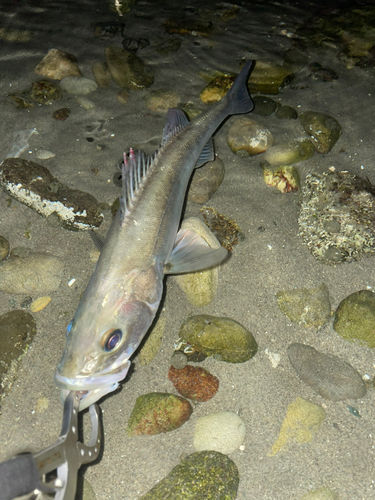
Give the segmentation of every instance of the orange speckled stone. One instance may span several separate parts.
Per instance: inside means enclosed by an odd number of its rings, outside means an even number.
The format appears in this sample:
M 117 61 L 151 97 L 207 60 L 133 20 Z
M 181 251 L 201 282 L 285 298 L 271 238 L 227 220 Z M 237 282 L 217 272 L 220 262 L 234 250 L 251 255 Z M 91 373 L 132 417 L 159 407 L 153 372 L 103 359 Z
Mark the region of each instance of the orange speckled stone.
M 181 369 L 177 369 L 171 366 L 169 370 L 168 377 L 181 395 L 192 400 L 202 402 L 207 401 L 213 397 L 217 393 L 219 386 L 219 380 L 213 375 L 203 368 L 188 365 Z

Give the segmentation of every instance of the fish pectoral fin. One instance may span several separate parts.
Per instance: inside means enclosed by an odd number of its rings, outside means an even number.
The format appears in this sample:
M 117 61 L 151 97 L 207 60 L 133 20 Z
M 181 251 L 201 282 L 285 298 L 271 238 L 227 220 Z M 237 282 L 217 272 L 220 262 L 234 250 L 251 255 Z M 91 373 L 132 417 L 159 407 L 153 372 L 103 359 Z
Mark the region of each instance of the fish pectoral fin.
M 173 137 L 188 125 L 189 125 L 189 121 L 185 114 L 182 110 L 175 108 L 171 109 L 168 109 L 167 116 L 167 121 L 163 133 L 161 144 L 162 147 L 169 142 Z
M 89 233 L 92 240 L 95 245 L 99 251 L 100 252 L 102 251 L 104 244 L 104 238 L 103 238 L 93 231 L 90 230 Z
M 203 238 L 193 231 L 181 229 L 178 233 L 176 238 L 176 242 L 169 259 L 164 266 L 164 274 L 171 274 L 190 273 L 216 266 L 224 260 L 227 255 L 227 250 L 222 247 L 215 249 L 211 248 Z
M 214 145 L 211 137 L 210 139 L 206 144 L 201 153 L 196 163 L 195 168 L 199 168 L 200 167 L 206 163 L 215 159 L 214 149 Z

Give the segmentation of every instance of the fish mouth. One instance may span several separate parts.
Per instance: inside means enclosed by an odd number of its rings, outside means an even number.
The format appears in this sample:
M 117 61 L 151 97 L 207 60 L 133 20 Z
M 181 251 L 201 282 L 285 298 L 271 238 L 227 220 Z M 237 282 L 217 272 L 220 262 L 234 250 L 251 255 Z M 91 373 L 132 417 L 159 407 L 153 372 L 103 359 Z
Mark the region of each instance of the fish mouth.
M 61 400 L 64 402 L 69 392 L 72 391 L 76 392 L 80 397 L 79 411 L 83 410 L 99 400 L 100 398 L 117 389 L 120 381 L 124 379 L 129 369 L 131 363 L 128 361 L 112 373 L 101 374 L 89 377 L 79 376 L 75 378 L 69 378 L 64 376 L 57 370 L 55 374 L 55 380 L 56 384 L 60 389 Z

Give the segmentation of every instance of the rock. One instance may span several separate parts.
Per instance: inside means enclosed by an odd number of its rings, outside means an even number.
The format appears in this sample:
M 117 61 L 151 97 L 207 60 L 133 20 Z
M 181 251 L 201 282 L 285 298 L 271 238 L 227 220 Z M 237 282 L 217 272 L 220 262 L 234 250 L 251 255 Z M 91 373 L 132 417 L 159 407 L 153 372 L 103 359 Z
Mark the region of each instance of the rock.
M 155 357 L 158 353 L 161 347 L 166 321 L 165 315 L 161 313 L 159 317 L 152 327 L 151 330 L 141 348 L 137 357 L 141 365 L 148 365 Z
M 188 365 L 183 368 L 177 369 L 173 366 L 171 366 L 168 373 L 168 377 L 178 392 L 183 396 L 194 401 L 204 402 L 209 400 L 217 393 L 219 386 L 219 380 L 203 368 Z
M 94 75 L 95 80 L 97 84 L 100 88 L 105 88 L 109 86 L 112 77 L 107 64 L 99 62 L 95 62 L 92 66 L 92 71 Z
M 182 344 L 189 344 L 193 351 L 197 351 L 202 353 L 207 356 L 214 356 L 217 360 L 233 363 L 242 363 L 252 358 L 257 352 L 258 346 L 252 334 L 241 325 L 234 320 L 224 317 L 219 317 L 204 314 L 190 317 L 182 324 L 179 332 L 179 336 Z
M 213 450 L 226 454 L 236 451 L 243 444 L 245 437 L 246 429 L 244 421 L 235 413 L 226 411 L 214 413 L 198 418 L 195 428 L 194 437 L 194 447 L 196 451 Z
M 292 71 L 286 67 L 257 60 L 248 82 L 248 86 L 250 93 L 255 93 L 270 94 L 277 95 L 280 89 L 281 89 L 291 82 L 294 76 Z
M 76 99 L 77 103 L 85 109 L 87 110 L 91 110 L 95 108 L 95 104 L 93 102 L 86 98 L 82 96 L 78 96 L 80 97 L 76 97 Z
M 56 155 L 56 154 L 48 150 L 40 149 L 42 150 L 37 150 L 35 154 L 36 158 L 43 160 L 49 159 L 55 157 Z
M 289 48 L 284 54 L 284 61 L 288 67 L 289 67 L 295 72 L 300 70 L 309 63 L 309 56 L 300 50 L 296 48 Z
M 9 28 L 0 28 L 0 40 L 3 40 L 7 42 L 29 42 L 33 36 L 33 32 L 26 30 L 20 30 Z
M 277 109 L 276 113 L 276 117 L 279 119 L 296 119 L 298 118 L 298 114 L 296 110 L 293 107 L 289 106 L 281 106 Z
M 64 121 L 69 117 L 70 113 L 70 108 L 66 107 L 62 108 L 61 108 L 55 111 L 52 116 L 53 118 L 60 121 Z
M 7 239 L 4 237 L 0 235 L 0 261 L 1 261 L 5 260 L 8 256 L 9 255 L 10 245 Z
M 197 307 L 202 307 L 212 302 L 216 294 L 218 285 L 219 267 L 216 267 L 196 272 L 177 275 L 172 278 L 177 282 L 178 286 L 182 289 L 189 303 Z M 196 217 L 192 217 L 184 220 L 181 225 L 181 229 L 192 230 L 204 239 L 210 248 L 220 248 L 220 243 L 214 235 L 202 221 Z
M 36 253 L 23 257 L 11 257 L 4 261 L 0 266 L 0 289 L 2 292 L 18 294 L 38 294 L 48 292 L 56 291 L 60 285 L 62 279 L 64 264 L 60 259 L 52 255 L 44 253 Z
M 346 340 L 353 342 L 358 341 L 362 344 L 366 345 L 371 348 L 375 348 L 375 332 L 374 328 L 375 320 L 375 294 L 369 290 L 361 290 L 350 295 L 343 300 L 339 305 L 336 311 L 333 326 L 334 330 Z
M 187 357 L 183 352 L 179 351 L 175 351 L 172 356 L 171 359 L 171 365 L 176 369 L 182 369 L 186 366 L 188 362 Z
M 32 302 L 30 305 L 30 311 L 34 313 L 43 310 L 51 301 L 52 300 L 51 297 L 47 296 L 42 296 L 44 297 L 40 297 Z
M 23 91 L 8 94 L 14 104 L 20 108 L 25 108 L 34 107 L 35 103 L 46 105 L 50 105 L 55 100 L 62 98 L 62 93 L 59 87 L 55 83 L 45 80 L 40 80 L 32 83 L 31 87 Z
M 188 35 L 197 36 L 206 38 L 211 36 L 214 32 L 214 26 L 210 19 L 206 19 L 198 14 L 198 15 L 192 17 L 172 18 L 168 19 L 162 23 L 167 33 L 171 34 Z
M 333 171 L 320 174 L 308 174 L 302 190 L 301 209 L 298 221 L 299 225 L 299 235 L 315 257 L 327 264 L 337 264 L 344 261 L 349 262 L 357 260 L 366 254 L 373 254 L 375 250 L 374 244 L 375 236 L 374 218 L 375 208 L 375 187 L 369 181 L 346 171 L 338 172 Z
M 276 187 L 280 192 L 285 193 L 295 192 L 299 189 L 300 185 L 299 175 L 297 169 L 293 166 L 285 166 L 281 167 L 263 167 L 263 174 L 264 180 L 267 185 L 272 187 Z
M 262 160 L 261 167 L 269 166 L 266 163 L 275 167 L 292 165 L 306 160 L 313 156 L 315 152 L 314 146 L 310 140 L 306 138 L 298 138 L 285 143 L 278 144 L 270 147 L 262 156 Z
M 103 220 L 103 215 L 99 210 L 97 200 L 88 193 L 72 189 L 61 183 L 51 174 L 47 168 L 30 161 L 14 158 L 8 158 L 2 162 L 0 173 L 0 184 L 2 188 L 18 201 L 28 206 L 45 217 L 55 212 L 60 217 L 63 227 L 73 230 L 98 228 Z
M 259 95 L 255 95 L 257 96 L 252 97 L 252 99 L 254 103 L 254 108 L 252 112 L 253 114 L 261 116 L 269 116 L 273 114 L 277 108 L 277 103 L 271 99 L 265 96 Z
M 243 235 L 241 232 L 239 227 L 235 221 L 225 215 L 218 213 L 214 208 L 205 206 L 200 211 L 206 224 L 219 241 L 221 245 L 231 252 L 234 245 L 238 244 L 241 238 L 243 239 Z
M 137 56 L 133 52 L 127 51 L 118 47 L 106 47 L 105 53 L 109 70 L 113 78 L 118 85 L 127 89 L 138 90 L 149 87 L 153 84 L 154 78 L 153 70 L 148 66 Z
M 234 82 L 236 76 L 225 74 L 223 74 L 216 77 L 205 87 L 204 87 L 200 93 L 200 99 L 206 104 L 213 104 L 221 100 L 226 94 Z
M 14 310 L 0 316 L 0 343 L 1 347 L 0 352 L 0 401 L 9 391 L 17 375 L 17 371 L 20 360 L 24 356 L 36 333 L 36 324 L 31 314 L 21 310 Z
M 203 451 L 194 453 L 184 459 L 163 479 L 150 490 L 146 495 L 142 496 L 140 500 L 158 500 L 162 499 L 185 500 L 207 500 L 211 499 L 220 500 L 235 500 L 237 496 L 237 492 L 239 483 L 239 472 L 234 462 L 227 456 L 215 451 Z
M 272 447 L 270 456 L 274 456 L 279 452 L 286 449 L 291 443 L 304 444 L 311 442 L 315 433 L 318 431 L 325 418 L 325 412 L 323 408 L 316 404 L 299 397 L 297 397 L 295 401 L 288 405 L 287 413 L 282 425 L 279 435 Z
M 189 201 L 202 204 L 207 202 L 217 190 L 220 186 L 224 178 L 225 168 L 221 159 L 215 155 L 214 161 L 211 161 L 199 168 L 194 170 L 187 197 Z
M 338 79 L 338 74 L 333 70 L 329 68 L 326 68 L 322 67 L 320 63 L 316 62 L 309 64 L 310 73 L 310 77 L 315 80 L 326 82 L 330 82 L 334 80 Z
M 276 295 L 278 305 L 282 313 L 286 315 L 291 321 L 300 325 L 306 328 L 313 328 L 318 330 L 325 326 L 329 321 L 331 317 L 331 308 L 329 296 L 329 292 L 327 287 L 324 283 L 316 288 L 307 289 L 305 288 L 280 291 Z
M 316 150 L 319 153 L 325 154 L 329 152 L 336 143 L 340 136 L 341 132 L 341 127 L 337 120 L 326 114 L 312 111 L 308 111 L 301 114 L 299 118 L 304 128 L 305 132 L 309 134 Z
M 321 487 L 317 489 L 309 491 L 300 498 L 300 500 L 339 500 L 339 498 L 338 494 L 331 489 L 327 487 Z
M 150 43 L 148 39 L 144 38 L 134 39 L 136 38 L 125 37 L 122 42 L 122 44 L 125 50 L 133 52 L 137 52 L 139 49 L 143 49 L 150 46 Z
M 75 76 L 71 76 L 61 79 L 60 86 L 61 90 L 74 95 L 86 95 L 97 90 L 98 84 L 93 80 L 88 78 Z
M 229 146 L 234 153 L 237 153 L 241 151 L 247 152 L 250 156 L 265 152 L 274 142 L 274 137 L 270 130 L 251 119 L 246 117 L 241 117 L 236 119 L 235 119 L 228 131 L 227 136 L 227 142 Z
M 300 378 L 316 392 L 326 399 L 333 401 L 339 401 L 347 399 L 355 399 L 362 398 L 366 393 L 366 386 L 359 373 L 348 363 L 337 357 L 324 354 L 307 345 L 295 343 L 289 346 L 287 351 L 290 362 Z
M 122 90 L 118 92 L 117 97 L 118 101 L 122 104 L 126 104 L 129 100 L 130 96 L 128 92 L 126 90 Z
M 145 103 L 147 108 L 154 112 L 158 112 L 165 113 L 171 108 L 177 108 L 179 104 L 180 100 L 177 92 L 171 91 L 162 91 L 158 90 L 151 93 L 147 95 Z
M 164 40 L 156 45 L 154 47 L 157 53 L 158 53 L 163 56 L 168 56 L 178 51 L 181 45 L 182 41 L 180 38 L 174 37 L 169 37 L 168 39 Z
M 82 75 L 77 63 L 77 60 L 75 56 L 66 52 L 55 49 L 51 49 L 39 64 L 35 67 L 35 72 L 45 77 L 57 80 L 60 80 L 68 76 L 80 76 Z
M 127 433 L 129 436 L 152 435 L 171 431 L 176 429 L 185 423 L 189 418 L 193 410 L 189 402 L 181 397 L 165 393 L 155 393 L 143 395 L 137 398 L 136 403 L 132 411 L 128 422 Z
M 117 35 L 124 36 L 125 24 L 122 20 L 112 19 L 111 20 L 95 22 L 92 26 L 94 29 L 94 36 L 103 40 L 107 40 L 116 36 Z

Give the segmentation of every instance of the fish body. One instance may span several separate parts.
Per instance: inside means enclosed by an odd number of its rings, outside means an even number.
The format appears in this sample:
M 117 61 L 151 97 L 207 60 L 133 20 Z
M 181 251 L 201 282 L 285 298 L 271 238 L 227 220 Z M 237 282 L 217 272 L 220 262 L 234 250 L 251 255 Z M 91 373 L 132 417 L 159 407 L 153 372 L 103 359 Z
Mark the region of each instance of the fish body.
M 191 231 L 178 230 L 186 191 L 193 169 L 214 158 L 211 137 L 220 124 L 231 114 L 246 113 L 254 108 L 246 86 L 246 81 L 252 65 L 250 60 L 244 67 L 225 97 L 189 123 L 184 114 L 179 110 L 169 110 L 161 147 L 154 157 L 146 157 L 143 153 L 134 154 L 132 150 L 124 157 L 123 174 L 123 191 L 119 210 L 116 215 L 103 244 L 97 265 L 67 331 L 67 344 L 56 371 L 55 379 L 64 400 L 69 391 L 81 391 L 80 410 L 84 409 L 108 393 L 116 389 L 120 380 L 125 378 L 130 365 L 129 359 L 137 348 L 150 327 L 159 307 L 162 296 L 164 274 L 192 272 L 217 265 L 226 257 L 225 248 L 211 249 L 202 238 Z

